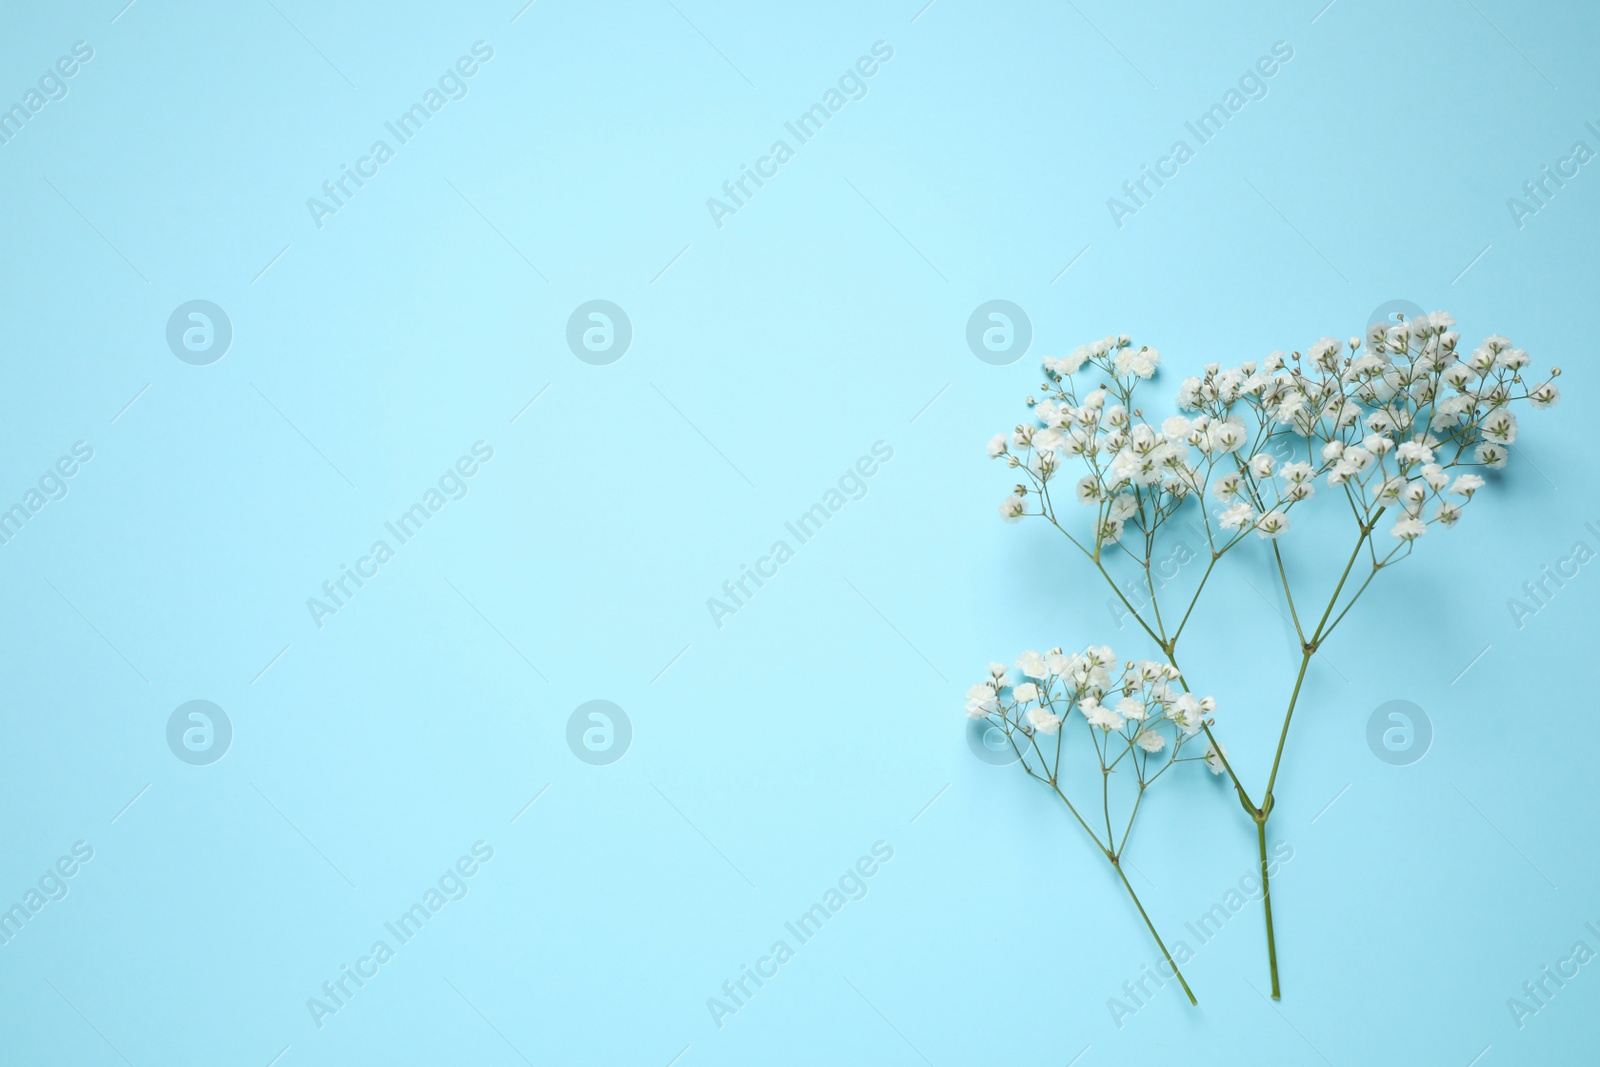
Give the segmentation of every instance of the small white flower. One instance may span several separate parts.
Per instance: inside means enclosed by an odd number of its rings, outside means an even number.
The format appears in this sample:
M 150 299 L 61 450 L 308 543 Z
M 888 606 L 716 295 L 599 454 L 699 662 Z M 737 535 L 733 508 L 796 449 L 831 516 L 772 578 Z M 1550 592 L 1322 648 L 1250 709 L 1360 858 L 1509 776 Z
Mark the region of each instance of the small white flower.
M 1219 501 L 1226 503 L 1231 503 L 1237 498 L 1241 483 L 1241 475 L 1236 471 L 1231 471 L 1218 477 L 1212 486 L 1212 495 Z
M 1199 732 L 1204 722 L 1204 713 L 1208 710 L 1207 703 L 1214 707 L 1214 703 L 1209 697 L 1202 700 L 1189 693 L 1184 693 L 1177 698 L 1169 717 L 1180 726 L 1185 735 L 1191 736 Z
M 1242 424 L 1230 421 L 1229 422 L 1213 423 L 1208 430 L 1208 451 L 1223 453 L 1235 451 L 1247 441 L 1248 433 Z
M 1385 366 L 1384 361 L 1374 354 L 1368 353 L 1355 358 L 1351 363 L 1346 372 L 1346 380 L 1356 380 L 1363 377 L 1370 377 L 1377 373 L 1381 373 Z
M 1084 709 L 1085 718 L 1090 724 L 1107 732 L 1121 729 L 1124 724 L 1123 718 L 1114 710 L 1095 703 L 1090 708 Z
M 1047 735 L 1054 734 L 1058 731 L 1061 719 L 1054 712 L 1042 707 L 1035 707 L 1028 710 L 1025 718 L 1029 726 L 1041 733 Z
M 1138 681 L 1147 682 L 1158 682 L 1179 677 L 1179 673 L 1176 668 L 1168 664 L 1150 660 L 1139 660 L 1136 664 L 1132 673 L 1137 676 Z
M 1303 395 L 1298 393 L 1292 393 L 1284 398 L 1273 413 L 1273 418 L 1277 423 L 1288 424 L 1293 422 L 1305 406 L 1305 399 Z
M 1249 466 L 1253 477 L 1259 480 L 1267 478 L 1271 475 L 1273 467 L 1273 457 L 1266 453 L 1259 453 L 1251 458 Z
M 1000 432 L 990 439 L 987 446 L 987 453 L 990 458 L 997 458 L 1008 451 L 1008 435 Z
M 1289 462 L 1282 465 L 1279 469 L 1280 475 L 1292 484 L 1300 484 L 1309 482 L 1314 474 L 1314 470 L 1309 463 L 1301 462 Z
M 1052 428 L 1045 428 L 1035 432 L 1032 439 L 1032 447 L 1039 452 L 1057 453 L 1065 450 L 1067 438 L 1060 430 Z
M 1248 503 L 1237 503 L 1226 509 L 1220 514 L 1219 523 L 1223 528 L 1231 530 L 1239 530 L 1249 525 L 1254 517 L 1254 510 Z
M 1132 374 L 1142 379 L 1148 379 L 1153 376 L 1160 360 L 1160 353 L 1153 348 L 1143 347 L 1136 351 L 1129 347 L 1120 351 L 1113 361 L 1115 372 L 1120 375 Z
M 1535 409 L 1545 409 L 1553 406 L 1559 402 L 1560 392 L 1553 384 L 1545 383 L 1529 391 L 1529 402 Z
M 1508 459 L 1508 451 L 1496 444 L 1485 442 L 1477 445 L 1475 451 L 1475 458 L 1477 462 L 1493 469 L 1501 469 L 1505 467 Z
M 1474 474 L 1462 474 L 1457 477 L 1449 490 L 1453 494 L 1466 496 L 1470 498 L 1476 490 L 1482 488 L 1485 483 L 1483 478 Z
M 1146 710 L 1142 701 L 1129 697 L 1125 697 L 1118 701 L 1115 707 L 1116 712 L 1127 719 L 1138 721 L 1146 718 Z
M 1024 502 L 1022 498 L 1014 494 L 1007 497 L 1000 506 L 1000 513 L 1003 519 L 1008 522 L 1019 522 L 1024 513 Z
M 1419 441 L 1412 440 L 1399 443 L 1397 455 L 1402 464 L 1419 463 L 1431 463 L 1434 459 L 1434 455 L 1431 449 L 1425 444 Z
M 1398 520 L 1391 529 L 1392 536 L 1402 540 L 1410 541 L 1426 533 L 1426 526 L 1421 519 L 1411 516 L 1406 516 Z
M 1340 458 L 1340 463 L 1346 467 L 1350 473 L 1356 473 L 1364 471 L 1372 464 L 1373 454 L 1362 446 L 1349 446 L 1344 450 Z
M 1260 517 L 1256 523 L 1256 532 L 1261 539 L 1275 539 L 1288 529 L 1290 525 L 1290 519 L 1283 511 L 1273 510 Z
M 1341 429 L 1354 426 L 1360 417 L 1362 412 L 1360 406 L 1350 401 L 1331 403 L 1324 411 L 1324 417 Z
M 1396 428 L 1395 419 L 1386 411 L 1380 410 L 1369 413 L 1366 418 L 1367 428 L 1373 433 L 1382 435 L 1393 432 Z M 1384 448 L 1385 453 L 1389 450 Z
M 1023 653 L 1019 658 L 1016 664 L 1017 669 L 1027 677 L 1035 679 L 1044 679 L 1049 673 L 1044 656 L 1036 651 L 1029 650 Z
M 1025 682 L 1013 686 L 1012 693 L 1015 700 L 1019 703 L 1028 703 L 1038 700 L 1039 692 L 1037 685 L 1031 682 Z
M 1406 483 L 1399 493 L 1399 499 L 1407 514 L 1415 516 L 1420 513 L 1421 507 L 1428 494 L 1428 486 L 1420 480 L 1414 480 Z
M 1067 677 L 1081 665 L 1081 658 L 1075 654 L 1065 656 L 1058 648 L 1046 656 L 1046 666 L 1050 675 L 1054 677 Z
M 1514 415 L 1509 410 L 1498 410 L 1489 415 L 1482 424 L 1482 433 L 1485 440 L 1500 445 L 1509 445 L 1514 443 L 1517 435 L 1517 423 Z
M 1135 739 L 1135 743 L 1144 751 L 1151 754 L 1158 753 L 1164 749 L 1166 744 L 1166 739 L 1164 735 L 1150 730 L 1143 730 Z
M 995 690 L 990 684 L 979 684 L 970 687 L 967 692 L 965 706 L 969 718 L 982 718 L 997 710 L 998 705 Z
M 1225 746 L 1219 743 L 1215 746 L 1208 744 L 1205 754 L 1205 762 L 1207 767 L 1213 775 L 1221 775 L 1227 768 L 1223 761 L 1227 755 Z

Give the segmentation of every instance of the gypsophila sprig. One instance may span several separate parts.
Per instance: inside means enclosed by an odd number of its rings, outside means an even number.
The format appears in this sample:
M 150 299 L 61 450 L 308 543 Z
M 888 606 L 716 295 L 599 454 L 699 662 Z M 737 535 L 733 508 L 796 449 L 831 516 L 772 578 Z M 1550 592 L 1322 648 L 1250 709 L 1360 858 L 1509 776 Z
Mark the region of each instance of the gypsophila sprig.
M 1147 789 L 1180 762 L 1214 760 L 1211 748 L 1203 755 L 1184 755 L 1184 750 L 1210 721 L 1215 701 L 1172 688 L 1181 673 L 1169 663 L 1146 660 L 1118 662 L 1110 646 L 1091 646 L 1079 653 L 1025 651 L 1014 666 L 1018 677 L 1011 681 L 1003 664 L 991 664 L 986 679 L 968 689 L 966 707 L 968 718 L 984 719 L 1003 733 L 1027 775 L 1052 788 L 1111 863 L 1192 1004 L 1196 999 L 1119 865 Z M 1098 802 L 1101 819 L 1085 818 L 1083 812 Z M 1074 770 L 1073 744 L 1081 757 L 1093 754 L 1093 764 L 1080 757 Z
M 1040 517 L 1061 532 L 1104 578 L 1124 610 L 1156 644 L 1172 677 L 1152 682 L 1175 695 L 1156 718 L 1131 718 L 1135 697 L 1075 696 L 1077 709 L 1115 761 L 1122 746 L 1160 758 L 1166 735 L 1144 732 L 1152 723 L 1194 727 L 1173 737 L 1167 759 L 1177 763 L 1180 742 L 1204 733 L 1207 768 L 1227 777 L 1257 829 L 1272 995 L 1279 989 L 1265 833 L 1290 725 L 1312 659 L 1382 570 L 1408 558 L 1432 529 L 1456 527 L 1489 483 L 1484 473 L 1506 468 L 1519 434 L 1519 409 L 1547 410 L 1559 401 L 1558 370 L 1531 376 L 1529 354 L 1497 334 L 1464 355 L 1452 316 L 1438 312 L 1379 325 L 1343 342 L 1328 336 L 1301 352 L 1277 353 L 1229 367 L 1214 362 L 1181 383 L 1176 413 L 1156 424 L 1147 419 L 1138 397 L 1161 365 L 1160 353 L 1118 335 L 1078 347 L 1070 356 L 1046 358 L 1040 396 L 1028 398 L 1029 418 L 990 440 L 986 450 L 1019 478 L 999 509 L 1009 523 Z M 1262 799 L 1254 802 L 1212 732 L 1207 703 L 1192 695 L 1177 660 L 1178 644 L 1220 562 L 1247 543 L 1269 553 L 1299 644 L 1299 661 Z M 1355 542 L 1341 571 L 1329 571 L 1324 607 L 1302 614 L 1306 590 L 1297 599 L 1283 558 L 1304 508 L 1325 506 L 1351 518 Z M 1022 698 L 992 673 L 993 706 L 981 712 L 1009 723 L 1009 709 L 1020 715 L 1014 728 L 1031 746 L 1065 724 L 1048 680 L 1031 674 Z M 1162 538 L 1178 517 L 1204 534 L 1204 568 L 1187 597 L 1163 607 Z M 1119 583 L 1112 567 L 1133 575 Z

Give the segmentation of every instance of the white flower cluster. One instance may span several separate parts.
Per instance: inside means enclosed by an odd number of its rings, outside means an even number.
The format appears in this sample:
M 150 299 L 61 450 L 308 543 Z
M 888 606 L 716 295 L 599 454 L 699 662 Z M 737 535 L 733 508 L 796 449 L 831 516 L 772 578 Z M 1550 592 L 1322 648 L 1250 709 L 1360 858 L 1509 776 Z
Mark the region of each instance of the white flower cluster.
M 1092 562 L 1124 609 L 1160 651 L 1163 660 L 1122 663 L 1103 645 L 1072 654 L 1026 652 L 1017 664 L 1023 678 L 1013 684 L 1000 664 L 966 694 L 967 714 L 1003 730 L 1030 775 L 1050 785 L 1117 870 L 1145 787 L 1177 762 L 1202 759 L 1214 774 L 1227 774 L 1242 806 L 1255 819 L 1266 900 L 1266 826 L 1292 717 L 1310 661 L 1387 564 L 1410 553 L 1431 525 L 1454 526 L 1486 481 L 1480 470 L 1504 468 L 1519 434 L 1518 408 L 1548 408 L 1560 399 L 1553 379 L 1527 375 L 1529 355 L 1498 334 L 1464 355 L 1450 315 L 1435 313 L 1370 329 L 1365 337 L 1320 340 L 1302 353 L 1276 353 L 1234 366 L 1208 365 L 1179 389 L 1175 415 L 1147 418 L 1135 395 L 1159 370 L 1160 354 L 1118 335 L 1081 347 L 1069 357 L 1044 359 L 1043 395 L 1028 398 L 1032 419 L 989 441 L 988 451 L 1022 479 L 999 509 L 1006 520 L 1043 516 Z M 1176 649 L 1219 560 L 1253 533 L 1268 546 L 1299 643 L 1299 667 L 1262 797 L 1253 800 L 1212 735 L 1212 699 L 1197 697 L 1178 671 Z M 1297 608 L 1279 539 L 1319 496 L 1356 521 L 1355 542 L 1324 608 Z M 1103 774 L 1097 802 L 1105 809 L 1104 838 L 1063 787 L 1060 765 L 1066 719 L 1081 717 Z M 1192 558 L 1187 529 L 1171 557 L 1157 551 L 1159 528 L 1192 503 L 1203 526 L 1202 569 L 1173 594 L 1171 561 Z M 1057 514 L 1052 490 L 1071 460 L 1070 495 L 1093 512 L 1092 538 L 1070 531 Z M 1139 788 L 1118 841 L 1111 823 L 1113 773 L 1126 759 Z M 1274 997 L 1279 992 L 1271 910 L 1266 908 L 1267 942 Z M 1126 557 L 1125 581 L 1112 576 L 1105 553 Z M 1205 756 L 1180 756 L 1181 749 L 1204 732 Z M 1351 575 L 1363 553 L 1368 557 L 1364 575 Z M 1384 515 L 1387 537 L 1376 535 Z
M 1105 338 L 1066 357 L 1044 359 L 1046 397 L 1029 399 L 1034 421 L 990 440 L 988 454 L 1024 471 L 1032 486 L 1019 484 L 1000 506 L 1008 522 L 1034 513 L 1055 521 L 1048 487 L 1069 457 L 1088 468 L 1073 486 L 1077 501 L 1096 510 L 1093 551 L 1122 541 L 1130 524 L 1148 536 L 1188 498 L 1213 498 L 1221 540 L 1211 545 L 1219 554 L 1250 532 L 1274 540 L 1290 528 L 1292 510 L 1315 497 L 1318 481 L 1347 497 L 1365 527 L 1390 508 L 1398 516 L 1390 532 L 1408 545 L 1432 524 L 1453 525 L 1484 480 L 1476 474 L 1449 474 L 1458 467 L 1504 467 L 1519 429 L 1513 404 L 1547 408 L 1560 399 L 1553 378 L 1534 385 L 1523 378 L 1530 357 L 1496 334 L 1463 359 L 1450 315 L 1436 312 L 1409 322 L 1373 327 L 1366 339 L 1320 340 L 1304 356 L 1276 353 L 1226 369 L 1215 363 L 1184 381 L 1177 398 L 1181 413 L 1152 426 L 1132 399 L 1139 384 L 1154 375 L 1161 359 L 1153 348 L 1134 348 L 1126 336 Z M 1081 393 L 1074 379 L 1091 366 L 1109 379 Z
M 1182 677 L 1175 666 L 1148 660 L 1126 661 L 1120 665 L 1109 646 L 1091 646 L 1082 652 L 1064 653 L 1059 647 L 1048 652 L 1026 651 L 1015 664 L 1023 680 L 1011 682 L 1004 664 L 990 663 L 988 678 L 967 690 L 966 711 L 969 718 L 989 720 L 1009 737 L 1032 774 L 1053 781 L 1058 760 L 1039 749 L 1038 736 L 1057 735 L 1074 711 L 1094 736 L 1104 770 L 1121 760 L 1120 748 L 1137 753 L 1136 766 L 1139 783 L 1146 784 L 1178 758 L 1179 750 L 1208 724 L 1216 702 L 1172 687 Z M 1222 764 L 1209 749 L 1205 758 L 1215 774 L 1223 772 Z M 1169 754 L 1151 775 L 1151 759 L 1165 752 Z

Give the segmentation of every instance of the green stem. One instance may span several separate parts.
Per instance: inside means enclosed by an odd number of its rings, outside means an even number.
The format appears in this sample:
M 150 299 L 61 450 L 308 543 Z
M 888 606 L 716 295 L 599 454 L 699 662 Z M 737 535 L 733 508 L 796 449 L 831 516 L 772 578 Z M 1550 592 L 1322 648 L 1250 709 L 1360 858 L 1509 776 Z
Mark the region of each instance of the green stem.
M 1198 1001 L 1190 988 L 1154 926 L 1122 869 L 1119 862 L 1113 859 L 1112 864 L 1122 882 L 1161 951 L 1192 1005 L 1197 1005 Z
M 1198 1004 L 1197 1000 L 1149 917 L 1137 895 L 1121 868 L 1118 855 L 1111 851 L 1112 842 L 1101 843 L 1097 836 L 1061 789 L 1055 780 L 1042 776 L 1031 770 L 1013 738 L 1012 742 L 1026 773 L 1050 786 L 1080 825 L 1105 855 L 1117 873 L 1150 932 L 1193 1006 Z
M 1282 558 L 1277 542 L 1273 540 L 1272 548 L 1281 582 L 1286 594 L 1286 599 L 1291 611 L 1291 616 L 1298 635 L 1304 644 L 1304 635 L 1293 599 Z
M 1313 652 L 1325 635 L 1324 628 L 1337 603 L 1355 561 L 1359 556 L 1361 550 L 1370 537 L 1378 519 L 1387 508 L 1382 506 L 1374 513 L 1369 521 L 1361 526 L 1361 535 L 1347 563 L 1326 609 L 1310 641 Z
M 1369 524 L 1363 525 L 1361 535 L 1347 562 L 1329 602 L 1310 639 L 1304 642 L 1302 660 L 1280 734 L 1263 803 L 1269 806 L 1273 787 L 1278 772 L 1289 728 L 1308 664 L 1327 634 L 1326 627 L 1356 560 L 1370 536 L 1377 517 L 1385 509 L 1379 509 Z M 1358 591 L 1357 596 L 1366 588 L 1365 582 Z
M 1245 809 L 1254 815 L 1257 810 L 1247 791 L 1238 777 L 1211 731 L 1209 723 L 1202 722 L 1202 729 L 1220 759 L 1236 790 L 1238 796 Z M 1175 651 L 1171 645 L 1164 650 L 1169 663 L 1180 672 L 1180 683 L 1187 692 L 1189 687 L 1175 658 Z
M 1303 652 L 1302 659 L 1283 723 L 1262 805 L 1270 805 L 1273 789 L 1284 749 L 1289 728 L 1306 672 L 1315 648 L 1308 645 Z
M 1191 599 L 1177 628 L 1170 639 L 1170 643 L 1174 645 L 1181 636 L 1191 614 L 1219 557 L 1214 551 L 1211 559 L 1201 578 L 1194 595 Z
M 1278 970 L 1275 948 L 1275 939 L 1270 895 L 1268 865 L 1266 846 L 1266 826 L 1267 814 L 1263 813 L 1257 820 L 1259 856 L 1260 860 L 1271 988 L 1272 999 L 1281 999 Z
M 1280 732 L 1266 789 L 1260 807 L 1255 805 L 1206 724 L 1203 729 L 1233 783 L 1241 804 L 1257 824 L 1272 997 L 1279 1000 L 1280 992 L 1266 850 L 1266 823 L 1274 804 L 1273 790 L 1286 744 L 1286 739 L 1310 660 L 1330 632 L 1342 620 L 1382 565 L 1376 565 L 1338 616 L 1332 617 L 1357 557 L 1369 541 L 1376 521 L 1387 508 L 1380 508 L 1364 521 L 1359 511 L 1356 516 L 1362 533 L 1309 640 L 1306 636 L 1290 593 L 1286 570 L 1276 543 L 1272 546 L 1276 564 L 1302 647 L 1302 659 Z M 1157 625 L 1153 630 L 1112 579 L 1096 551 L 1092 553 L 1067 532 L 1046 507 L 1045 517 L 1088 557 L 1135 621 L 1164 653 L 1168 661 L 1176 668 L 1175 646 L 1220 555 L 1214 547 L 1199 586 L 1185 610 L 1175 633 L 1169 639 L 1160 618 L 1153 583 L 1147 578 Z M 1110 828 L 1107 804 L 1107 855 L 1192 1003 L 1197 1002 L 1118 863 L 1118 855 L 1109 848 L 1115 841 Z M 1091 837 L 1098 838 L 1068 801 L 1067 806 Z M 1052 779 L 1050 783 L 1065 803 L 1066 798 Z M 1180 684 L 1188 691 L 1187 679 L 1180 676 Z M 1106 771 L 1102 755 L 1103 791 Z
M 1272 997 L 1277 1000 L 1280 996 L 1266 850 L 1266 824 L 1274 803 L 1273 790 L 1283 754 L 1289 729 L 1310 660 L 1327 634 L 1329 619 L 1361 550 L 1370 537 L 1377 515 L 1363 526 L 1361 535 L 1347 563 L 1325 610 L 1309 641 L 1303 640 L 1301 662 L 1285 715 L 1261 807 L 1252 813 L 1257 825 Z M 1356 596 L 1367 588 L 1364 582 Z
M 1131 834 L 1132 825 L 1139 809 L 1146 786 L 1142 781 L 1122 838 L 1121 843 L 1117 845 L 1115 852 L 1118 857 L 1125 851 L 1128 839 Z

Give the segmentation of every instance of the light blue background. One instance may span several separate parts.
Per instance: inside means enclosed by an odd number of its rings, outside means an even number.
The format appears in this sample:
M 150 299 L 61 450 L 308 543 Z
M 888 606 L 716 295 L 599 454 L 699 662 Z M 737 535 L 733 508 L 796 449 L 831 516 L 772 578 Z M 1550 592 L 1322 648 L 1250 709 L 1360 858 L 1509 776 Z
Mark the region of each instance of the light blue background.
M 1505 202 L 1600 124 L 1595 11 L 1577 2 L 1174 4 L 921 2 L 752 6 L 681 1 L 339 5 L 112 2 L 4 9 L 0 104 L 19 99 L 79 39 L 95 56 L 0 152 L 6 218 L 0 500 L 9 507 L 78 439 L 95 458 L 1 552 L 4 759 L 0 785 L 0 904 L 10 906 L 78 839 L 96 855 L 0 954 L 0 1060 L 8 1064 L 1045 1063 L 1517 1064 L 1591 1060 L 1600 965 L 1590 965 L 1519 1031 L 1505 1003 L 1600 921 L 1589 665 L 1600 579 L 1587 567 L 1519 630 L 1506 601 L 1600 525 L 1589 453 L 1598 176 L 1590 164 L 1520 230 Z M 1186 970 L 1201 1008 L 1169 988 L 1119 1030 L 1105 1006 L 1155 951 L 1104 864 L 1037 784 L 974 759 L 962 738 L 961 695 L 990 659 L 1094 641 L 1144 653 L 1058 536 L 996 516 L 1010 480 L 981 444 L 1019 419 L 1040 356 L 1116 331 L 1164 351 L 1163 396 L 1197 367 L 1359 331 L 1371 309 L 1394 298 L 1453 311 L 1469 344 L 1496 330 L 1566 371 L 1562 406 L 1525 421 L 1514 468 L 1363 603 L 1317 665 L 1291 740 L 1271 832 L 1296 850 L 1275 885 L 1284 999 L 1269 1005 L 1258 909 L 1241 912 Z M 1260 558 L 1241 558 L 1203 610 L 1185 660 L 1252 788 L 1263 779 L 1294 663 Z M 1221 782 L 1194 772 L 1165 785 L 1129 851 L 1157 923 L 1176 935 L 1252 868 L 1253 832 Z M 480 439 L 495 459 L 320 631 L 304 603 Z M 480 39 L 495 58 L 321 230 L 304 204 Z M 880 39 L 895 58 L 736 215 L 716 228 L 704 204 Z M 880 439 L 895 456 L 737 615 L 715 628 L 704 604 Z M 480 838 L 495 858 L 321 1030 L 305 1005 Z M 880 839 L 895 858 L 721 1030 L 705 1004 Z M 1295 58 L 1120 230 L 1105 205 L 1279 40 Z M 1364 742 L 1368 714 L 1387 699 L 1415 700 L 1434 720 L 1433 750 L 1410 768 L 1381 764 Z M 966 349 L 966 316 L 993 297 L 1026 307 L 1037 335 L 1026 361 L 995 368 Z M 163 735 L 172 709 L 197 697 L 225 707 L 236 733 L 226 758 L 205 768 L 178 762 Z M 565 347 L 567 315 L 595 297 L 626 308 L 636 337 L 620 363 L 590 367 Z M 165 346 L 168 314 L 196 297 L 225 307 L 236 335 L 220 363 L 190 367 Z M 621 762 L 593 768 L 566 748 L 568 714 L 596 697 L 625 707 L 636 733 Z M 1307 574 L 1333 542 L 1288 538 Z

